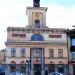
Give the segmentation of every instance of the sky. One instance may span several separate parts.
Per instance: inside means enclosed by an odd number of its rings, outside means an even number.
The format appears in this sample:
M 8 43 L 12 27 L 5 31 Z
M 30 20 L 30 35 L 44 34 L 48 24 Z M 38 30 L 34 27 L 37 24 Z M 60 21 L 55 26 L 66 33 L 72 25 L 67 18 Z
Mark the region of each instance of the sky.
M 33 6 L 33 0 L 0 0 L 0 35 L 1 33 L 0 38 L 0 50 L 4 49 L 5 47 L 5 43 L 7 39 L 7 27 L 24 27 L 29 24 L 28 23 L 26 12 L 26 7 L 29 6 Z M 75 0 L 40 0 L 41 7 L 48 7 L 48 10 L 46 16 L 47 14 L 46 19 L 47 17 L 46 21 L 46 25 L 50 28 L 67 28 L 65 29 L 70 28 L 68 29 L 74 28 L 71 26 L 75 25 Z

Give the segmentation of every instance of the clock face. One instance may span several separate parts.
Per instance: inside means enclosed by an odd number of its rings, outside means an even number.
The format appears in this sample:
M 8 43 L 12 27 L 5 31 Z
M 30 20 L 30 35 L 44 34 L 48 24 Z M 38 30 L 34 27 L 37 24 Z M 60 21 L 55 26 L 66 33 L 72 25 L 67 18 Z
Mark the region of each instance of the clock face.
M 41 17 L 41 13 L 39 12 L 34 12 L 33 14 L 33 18 L 36 19 L 40 19 Z

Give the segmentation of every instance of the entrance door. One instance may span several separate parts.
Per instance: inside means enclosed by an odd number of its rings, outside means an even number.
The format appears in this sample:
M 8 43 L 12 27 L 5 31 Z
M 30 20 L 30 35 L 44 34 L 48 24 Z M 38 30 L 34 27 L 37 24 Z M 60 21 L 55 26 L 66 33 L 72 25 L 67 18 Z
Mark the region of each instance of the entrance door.
M 34 75 L 41 75 L 41 64 L 34 64 Z

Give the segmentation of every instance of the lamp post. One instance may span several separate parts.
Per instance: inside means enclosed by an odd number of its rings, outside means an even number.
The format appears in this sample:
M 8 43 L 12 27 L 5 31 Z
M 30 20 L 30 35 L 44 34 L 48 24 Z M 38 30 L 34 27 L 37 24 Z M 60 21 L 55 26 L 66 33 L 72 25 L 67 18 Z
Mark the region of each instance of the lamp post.
M 28 65 L 28 75 L 29 75 L 29 71 L 30 65 L 29 67 L 30 60 L 26 60 L 26 61 Z

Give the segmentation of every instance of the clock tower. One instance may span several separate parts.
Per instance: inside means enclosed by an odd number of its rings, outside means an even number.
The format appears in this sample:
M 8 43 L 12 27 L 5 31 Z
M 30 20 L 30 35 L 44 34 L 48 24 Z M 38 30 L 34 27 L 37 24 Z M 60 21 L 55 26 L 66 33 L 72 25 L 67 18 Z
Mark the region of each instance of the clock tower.
M 28 26 L 34 28 L 41 28 L 45 27 L 46 23 L 46 14 L 47 8 L 45 7 L 40 7 L 40 0 L 33 0 L 33 7 L 27 7 L 26 13 L 28 16 Z

